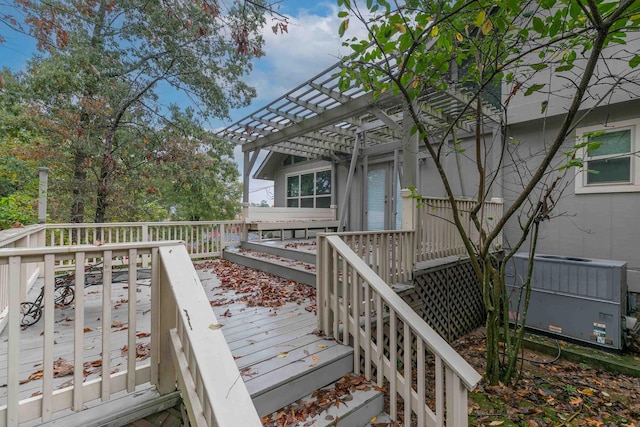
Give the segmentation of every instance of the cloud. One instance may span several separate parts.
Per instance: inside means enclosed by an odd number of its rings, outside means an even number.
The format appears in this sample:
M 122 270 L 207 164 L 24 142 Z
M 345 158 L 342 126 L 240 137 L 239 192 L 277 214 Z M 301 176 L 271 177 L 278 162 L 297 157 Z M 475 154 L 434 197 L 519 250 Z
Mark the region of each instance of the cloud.
M 253 71 L 249 77 L 248 82 L 257 88 L 258 96 L 254 104 L 263 104 L 274 100 L 340 60 L 342 56 L 348 53 L 347 48 L 341 46 L 341 41 L 338 34 L 339 21 L 336 6 L 327 2 L 314 9 L 314 13 L 304 10 L 298 10 L 298 14 L 294 16 L 289 15 L 288 33 L 274 35 L 270 25 L 266 26 L 263 31 L 266 55 L 257 62 Z

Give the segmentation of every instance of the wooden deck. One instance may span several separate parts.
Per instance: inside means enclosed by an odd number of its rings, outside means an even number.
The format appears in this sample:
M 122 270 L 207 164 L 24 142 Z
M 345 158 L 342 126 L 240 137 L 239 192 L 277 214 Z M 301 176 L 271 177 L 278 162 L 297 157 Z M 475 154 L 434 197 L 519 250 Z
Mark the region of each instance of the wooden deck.
M 214 312 L 230 347 L 250 394 L 256 396 L 275 390 L 295 376 L 335 359 L 336 355 L 346 354 L 351 349 L 313 334 L 316 327 L 316 315 L 306 309 L 311 303 L 306 301 L 299 304 L 289 303 L 277 309 L 265 307 L 249 307 L 241 303 L 213 307 Z M 42 321 L 20 331 L 20 355 L 19 378 L 26 381 L 20 388 L 20 399 L 38 395 L 42 389 L 42 381 L 37 373 L 42 369 L 43 339 L 41 335 L 44 322 Z M 102 302 L 102 286 L 85 287 L 85 331 L 83 338 L 85 369 L 85 380 L 96 377 L 101 367 L 93 365 L 100 359 L 101 349 L 100 335 Z M 128 288 L 126 283 L 114 283 L 111 297 L 112 305 L 112 332 L 110 354 L 110 367 L 112 372 L 126 370 L 126 360 L 123 354 L 127 339 Z M 55 312 L 55 329 L 54 360 L 60 360 L 60 370 L 73 363 L 74 304 L 68 307 L 57 308 Z M 138 280 L 137 289 L 138 297 L 136 327 L 139 350 L 143 352 L 149 343 L 150 321 L 150 279 Z M 208 300 L 233 299 L 233 291 L 219 289 L 219 279 L 210 271 L 198 269 Z M 6 404 L 7 351 L 7 331 L 0 334 L 0 405 Z M 54 379 L 54 389 L 66 387 L 73 383 L 72 371 Z M 42 284 L 37 283 L 29 293 L 28 300 L 33 301 L 39 292 Z M 149 358 L 138 361 L 138 364 L 149 364 Z

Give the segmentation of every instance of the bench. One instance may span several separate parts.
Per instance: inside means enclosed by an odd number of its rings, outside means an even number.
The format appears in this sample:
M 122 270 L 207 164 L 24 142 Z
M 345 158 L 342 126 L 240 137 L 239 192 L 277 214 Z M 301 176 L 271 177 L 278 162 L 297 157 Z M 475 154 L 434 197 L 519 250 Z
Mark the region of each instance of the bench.
M 300 230 L 304 231 L 304 239 L 309 238 L 309 230 L 336 231 L 339 226 L 339 222 L 336 218 L 336 209 L 333 205 L 331 208 L 288 208 L 276 207 L 272 208 L 260 207 L 248 207 L 245 211 L 244 220 L 247 230 L 258 232 L 258 239 L 262 240 L 264 232 L 271 231 L 279 231 L 281 239 L 284 241 L 285 231 L 291 231 L 292 238 L 296 238 L 296 231 Z

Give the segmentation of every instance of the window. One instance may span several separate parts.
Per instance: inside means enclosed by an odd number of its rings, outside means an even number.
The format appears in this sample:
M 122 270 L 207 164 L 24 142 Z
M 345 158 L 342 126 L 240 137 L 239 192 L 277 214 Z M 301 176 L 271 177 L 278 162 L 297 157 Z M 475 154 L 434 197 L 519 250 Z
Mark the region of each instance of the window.
M 577 173 L 575 183 L 575 194 L 640 191 L 640 165 L 637 164 L 636 153 L 639 144 L 636 142 L 640 119 L 613 123 L 605 127 L 599 126 L 586 127 L 577 130 L 577 142 L 596 142 L 600 144 L 597 148 L 588 151 L 584 148 L 581 154 L 585 166 Z
M 331 204 L 331 170 L 319 170 L 296 175 L 287 175 L 287 207 L 322 208 L 329 208 Z

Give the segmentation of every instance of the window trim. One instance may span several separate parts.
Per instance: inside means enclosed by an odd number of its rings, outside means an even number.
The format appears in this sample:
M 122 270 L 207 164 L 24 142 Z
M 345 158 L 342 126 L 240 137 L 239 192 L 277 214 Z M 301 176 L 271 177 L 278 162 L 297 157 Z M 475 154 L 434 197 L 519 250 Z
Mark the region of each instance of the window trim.
M 582 143 L 584 134 L 598 132 L 602 131 L 606 132 L 618 130 L 631 129 L 630 154 L 630 182 L 621 183 L 587 184 L 588 167 L 588 163 L 586 147 L 580 149 L 577 155 L 583 159 L 584 163 L 584 168 L 577 169 L 575 179 L 575 194 L 621 193 L 624 192 L 640 192 L 640 163 L 633 153 L 637 152 L 640 147 L 639 135 L 640 129 L 640 119 L 634 119 L 609 123 L 606 125 L 597 125 L 584 127 L 576 129 L 576 143 Z
M 300 208 L 300 203 L 302 199 L 313 199 L 313 209 L 317 208 L 316 203 L 318 197 L 332 197 L 334 190 L 333 175 L 331 172 L 331 167 L 319 167 L 311 169 L 302 170 L 285 174 L 285 206 L 289 207 L 288 206 L 288 201 L 294 199 L 298 200 L 298 208 Z M 302 177 L 302 175 L 311 174 L 312 172 L 314 175 L 314 194 L 310 196 L 302 196 L 299 194 L 295 197 L 288 197 L 288 183 L 289 177 L 294 176 Z M 317 173 L 326 171 L 330 172 L 329 173 L 331 184 L 331 192 L 327 194 L 315 194 L 316 190 L 315 183 L 316 185 L 315 178 Z M 299 179 L 299 187 L 300 185 L 300 178 Z M 290 208 L 295 210 L 295 207 Z M 300 187 L 298 191 L 300 194 Z

